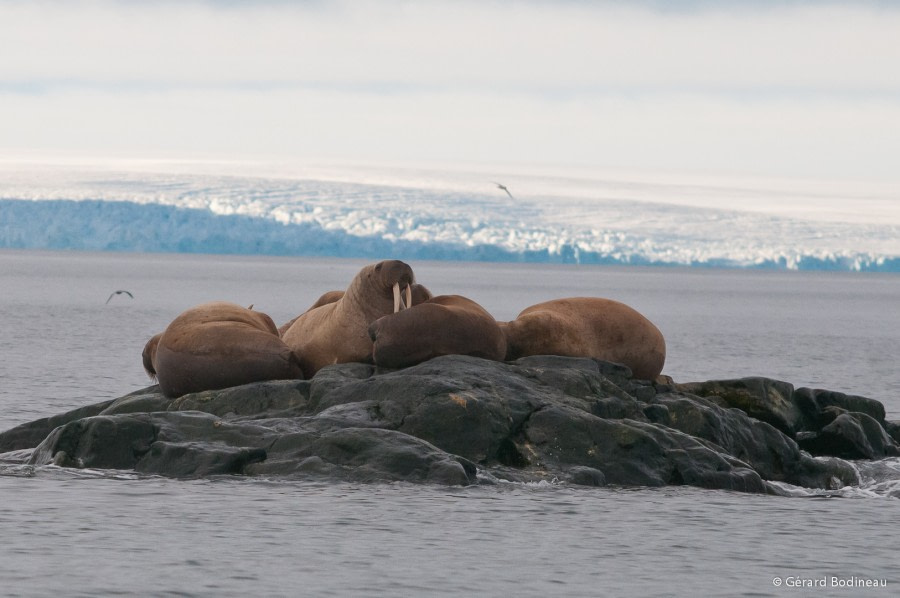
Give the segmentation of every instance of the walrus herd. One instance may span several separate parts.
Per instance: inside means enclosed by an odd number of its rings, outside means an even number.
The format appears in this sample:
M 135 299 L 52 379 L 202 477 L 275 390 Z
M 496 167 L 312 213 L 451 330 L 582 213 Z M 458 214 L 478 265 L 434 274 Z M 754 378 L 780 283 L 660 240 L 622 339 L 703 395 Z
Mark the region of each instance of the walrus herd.
M 460 354 L 501 361 L 542 354 L 582 357 L 621 363 L 629 367 L 637 378 L 653 380 L 661 373 L 665 359 L 665 340 L 656 326 L 634 309 L 610 299 L 582 297 L 559 299 L 528 307 L 510 322 L 499 322 L 475 301 L 459 295 L 433 296 L 427 288 L 417 283 L 411 266 L 395 259 L 363 267 L 346 289 L 326 292 L 308 309 L 279 328 L 265 313 L 226 302 L 210 302 L 191 308 L 175 318 L 163 332 L 150 338 L 141 355 L 146 372 L 157 379 L 164 394 L 170 397 L 273 379 L 311 378 L 319 369 L 334 363 L 363 362 L 389 368 L 407 367 L 441 355 Z

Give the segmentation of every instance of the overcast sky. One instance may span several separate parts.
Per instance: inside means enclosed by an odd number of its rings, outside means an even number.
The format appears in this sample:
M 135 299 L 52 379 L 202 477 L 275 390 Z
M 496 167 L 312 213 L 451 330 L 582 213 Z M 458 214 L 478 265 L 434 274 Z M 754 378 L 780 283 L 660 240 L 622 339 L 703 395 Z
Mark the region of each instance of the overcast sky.
M 412 163 L 514 163 L 576 165 L 612 169 L 755 174 L 900 182 L 900 9 L 887 2 L 538 2 L 258 2 L 0 1 L 0 153 L 8 157 L 74 155 L 98 157 L 237 158 Z

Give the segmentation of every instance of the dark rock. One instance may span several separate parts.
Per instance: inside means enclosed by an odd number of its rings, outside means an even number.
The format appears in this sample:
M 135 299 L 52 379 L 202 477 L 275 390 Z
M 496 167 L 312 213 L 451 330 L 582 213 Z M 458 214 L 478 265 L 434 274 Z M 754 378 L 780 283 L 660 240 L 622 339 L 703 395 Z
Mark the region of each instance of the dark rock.
M 311 473 L 334 478 L 361 481 L 378 481 L 393 480 L 440 483 L 450 485 L 465 485 L 474 483 L 476 471 L 474 464 L 450 455 L 419 439 L 396 431 L 370 428 L 348 428 L 322 434 L 297 433 L 280 438 L 269 449 L 270 459 L 248 468 L 248 473 L 272 475 Z
M 837 466 L 832 470 L 813 463 L 802 454 L 796 442 L 769 424 L 751 418 L 741 410 L 730 408 L 723 408 L 712 402 L 699 397 L 691 397 L 676 393 L 658 395 L 657 404 L 665 407 L 667 417 L 664 425 L 674 428 L 691 436 L 711 442 L 722 451 L 750 465 L 765 479 L 818 488 L 826 488 L 834 476 L 851 484 L 856 479 L 855 474 L 848 478 L 846 473 L 854 469 Z
M 620 364 L 583 358 L 575 358 L 556 356 L 528 356 L 512 362 L 526 376 L 539 381 L 545 385 L 559 390 L 568 395 L 583 398 L 605 397 L 632 398 L 616 381 L 622 384 L 630 383 L 630 369 Z
M 801 448 L 817 455 L 827 455 L 849 459 L 874 459 L 900 455 L 900 449 L 877 420 L 864 413 L 843 412 L 818 432 L 804 434 L 798 440 Z
M 681 385 L 666 381 L 637 381 L 621 365 L 576 358 L 534 356 L 506 363 L 461 356 L 443 356 L 405 369 L 387 370 L 364 364 L 341 364 L 322 368 L 312 380 L 271 381 L 165 399 L 157 387 L 21 426 L 0 435 L 5 460 L 76 467 L 131 469 L 139 472 L 186 478 L 226 474 L 309 477 L 362 481 L 401 481 L 454 484 L 555 480 L 586 486 L 619 485 L 634 486 L 689 485 L 754 492 L 778 491 L 779 482 L 828 489 L 859 482 L 854 468 L 838 455 L 891 455 L 897 446 L 875 419 L 837 405 L 869 405 L 866 399 L 818 391 L 792 393 L 790 385 L 760 378 Z M 827 458 L 809 456 L 789 435 L 766 422 L 775 421 L 807 443 L 825 443 Z
M 608 397 L 592 401 L 590 409 L 592 414 L 605 419 L 631 419 L 641 421 L 649 421 L 644 412 L 645 405 L 637 400 L 629 397 L 625 398 Z
M 96 416 L 72 421 L 56 429 L 36 448 L 31 457 L 30 464 L 37 465 L 53 464 L 83 468 L 114 469 L 133 469 L 142 455 L 148 452 L 157 435 L 157 430 L 148 414 L 129 414 L 114 416 Z
M 886 421 L 884 427 L 886 431 L 896 443 L 900 444 L 900 421 Z
M 760 377 L 749 377 L 734 380 L 718 380 L 680 384 L 676 385 L 677 390 L 702 397 L 716 397 L 729 407 L 741 409 L 750 417 L 770 424 L 791 437 L 804 428 L 805 419 L 802 412 L 793 401 L 794 390 L 792 384 Z
M 848 413 L 848 410 L 835 406 L 829 406 L 817 412 L 816 423 L 812 430 L 818 431 L 830 424 L 840 415 Z M 808 436 L 810 432 L 803 432 L 804 435 Z
M 308 406 L 311 382 L 304 380 L 278 380 L 250 384 L 214 391 L 207 391 L 185 395 L 170 401 L 167 410 L 174 411 L 196 410 L 220 416 L 252 416 L 256 415 L 270 417 L 276 414 L 282 415 L 286 412 L 304 413 Z
M 149 451 L 136 463 L 135 468 L 139 472 L 151 474 L 160 474 L 172 477 L 202 477 L 219 474 L 243 474 L 249 464 L 265 461 L 267 454 L 264 449 L 258 448 L 235 447 L 207 443 L 191 442 L 177 443 L 158 441 L 152 444 Z
M 619 380 L 617 381 L 629 380 L 633 378 L 630 368 L 622 364 L 598 360 L 596 362 L 600 371 L 601 375 L 614 381 Z M 535 356 L 532 358 L 545 358 L 553 356 Z M 521 358 L 518 362 L 522 362 Z
M 652 423 L 664 425 L 670 427 L 671 418 L 667 407 L 663 404 L 651 404 L 643 407 L 643 412 L 648 421 Z
M 147 413 L 167 410 L 172 401 L 163 394 L 157 385 L 145 391 L 139 391 L 115 400 L 99 413 L 101 415 L 111 415 L 127 413 Z
M 366 399 L 365 412 L 353 410 L 355 423 L 397 430 L 424 440 L 445 451 L 475 462 L 500 461 L 504 441 L 518 429 L 534 409 L 553 399 L 578 402 L 586 410 L 590 403 L 576 400 L 555 388 L 529 380 L 534 373 L 531 369 L 522 370 L 513 365 L 464 356 L 447 356 L 434 359 L 415 366 L 362 380 L 348 379 L 340 386 L 334 385 L 311 406 L 313 413 L 334 416 L 336 406 L 355 404 Z M 573 368 L 557 368 L 557 383 L 570 385 L 583 375 L 577 362 Z M 585 386 L 579 386 L 579 392 L 585 391 Z
M 239 473 L 235 465 L 243 456 L 233 449 L 249 446 L 248 463 L 261 454 L 257 451 L 270 441 L 268 430 L 247 425 L 234 425 L 225 423 L 211 415 L 193 412 L 185 413 L 124 414 L 95 416 L 71 422 L 54 430 L 33 452 L 30 463 L 36 465 L 54 463 L 60 465 L 89 468 L 129 469 L 178 477 L 211 475 L 218 473 Z
M 656 396 L 657 392 L 653 386 L 645 385 L 635 385 L 632 387 L 627 388 L 627 391 L 639 401 L 642 402 L 649 402 Z
M 568 481 L 573 484 L 587 486 L 600 487 L 607 485 L 605 476 L 602 471 L 590 467 L 576 466 L 569 469 L 568 474 Z
M 806 418 L 814 423 L 805 429 L 810 430 L 817 430 L 818 418 L 822 411 L 831 406 L 839 407 L 845 411 L 863 413 L 876 420 L 881 424 L 885 424 L 885 408 L 879 401 L 856 395 L 848 395 L 839 392 L 826 390 L 805 388 L 799 388 L 794 391 L 794 402 L 803 408 L 807 413 Z
M 673 430 L 645 423 L 626 420 L 606 420 L 564 405 L 550 405 L 533 413 L 525 427 L 522 453 L 531 455 L 532 464 L 542 469 L 557 470 L 579 465 L 595 468 L 603 472 L 608 483 L 624 485 L 659 486 L 685 484 L 709 488 L 721 488 L 753 492 L 765 492 L 765 486 L 756 472 L 708 448 L 689 436 Z
M 343 364 L 321 368 L 310 381 L 310 389 L 309 398 L 311 405 L 316 405 L 322 396 L 329 393 L 333 389 L 352 381 L 369 378 L 376 372 L 375 366 L 366 364 L 352 364 Z
M 860 477 L 855 467 L 842 459 L 831 457 L 811 457 L 805 453 L 801 453 L 801 466 L 797 471 L 791 483 L 795 485 L 810 488 L 816 488 L 828 490 L 835 490 L 849 486 L 858 486 L 860 482 Z
M 84 418 L 97 415 L 112 404 L 113 400 L 103 402 L 82 407 L 57 415 L 40 419 L 25 423 L 0 433 L 0 453 L 37 447 L 56 427 Z M 137 391 L 141 393 L 145 391 Z
M 766 480 L 789 481 L 785 479 L 800 460 L 800 451 L 792 440 L 768 424 L 751 418 L 741 410 L 723 408 L 710 401 L 699 398 L 692 399 L 682 394 L 666 394 L 657 396 L 657 403 L 667 408 L 668 420 L 665 425 L 695 437 L 710 441 L 731 455 L 745 462 L 757 471 Z

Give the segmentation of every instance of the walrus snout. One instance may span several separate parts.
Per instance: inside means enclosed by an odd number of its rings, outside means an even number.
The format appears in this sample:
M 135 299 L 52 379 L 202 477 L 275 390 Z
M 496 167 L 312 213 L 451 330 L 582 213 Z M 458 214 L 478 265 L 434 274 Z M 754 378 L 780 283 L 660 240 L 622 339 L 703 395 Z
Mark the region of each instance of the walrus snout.
M 375 274 L 379 276 L 385 288 L 391 288 L 396 282 L 403 287 L 415 283 L 415 277 L 412 268 L 407 264 L 398 260 L 385 260 L 376 264 L 374 268 Z

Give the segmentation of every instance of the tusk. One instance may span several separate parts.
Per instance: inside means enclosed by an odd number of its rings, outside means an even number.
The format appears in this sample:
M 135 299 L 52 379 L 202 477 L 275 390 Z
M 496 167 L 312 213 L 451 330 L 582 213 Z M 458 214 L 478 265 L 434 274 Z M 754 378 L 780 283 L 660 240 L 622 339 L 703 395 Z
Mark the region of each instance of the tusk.
M 394 309 L 393 313 L 397 313 L 400 309 L 400 305 L 401 301 L 399 283 L 394 283 L 393 287 Z
M 406 307 L 408 308 L 412 307 L 412 303 L 411 286 L 408 284 L 406 288 Z

